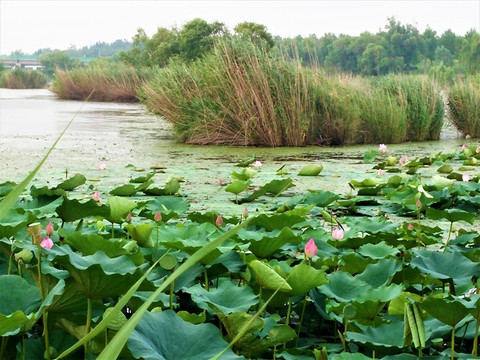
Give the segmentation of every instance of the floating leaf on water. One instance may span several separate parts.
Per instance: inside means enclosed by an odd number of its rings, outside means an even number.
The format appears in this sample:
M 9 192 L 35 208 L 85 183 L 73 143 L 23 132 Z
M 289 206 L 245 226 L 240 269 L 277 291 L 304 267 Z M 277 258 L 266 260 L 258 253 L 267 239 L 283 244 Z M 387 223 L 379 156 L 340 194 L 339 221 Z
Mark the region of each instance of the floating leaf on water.
M 323 166 L 321 165 L 309 164 L 302 168 L 298 174 L 298 176 L 315 176 L 319 175 L 322 170 L 323 170 Z
M 368 164 L 373 163 L 373 162 L 375 159 L 378 152 L 376 149 L 372 149 L 374 150 L 370 150 L 365 153 L 363 159 L 364 163 Z

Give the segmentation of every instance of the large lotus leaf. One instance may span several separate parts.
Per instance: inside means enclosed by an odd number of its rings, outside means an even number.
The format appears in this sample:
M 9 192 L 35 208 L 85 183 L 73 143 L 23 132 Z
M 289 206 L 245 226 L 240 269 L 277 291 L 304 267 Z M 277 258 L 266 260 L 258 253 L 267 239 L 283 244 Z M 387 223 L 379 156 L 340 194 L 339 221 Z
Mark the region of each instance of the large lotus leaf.
M 193 300 L 201 309 L 208 309 L 208 304 L 212 304 L 223 313 L 227 315 L 234 312 L 247 312 L 251 306 L 258 304 L 258 297 L 249 286 L 238 286 L 231 281 L 230 278 L 219 278 L 218 287 L 207 291 L 198 284 L 183 291 L 191 294 Z
M 291 286 L 274 270 L 269 265 L 258 260 L 254 260 L 249 263 L 250 268 L 252 269 L 256 276 L 257 282 L 263 287 L 267 289 L 274 290 L 280 289 L 280 291 L 284 292 L 288 292 L 292 290 Z
M 66 313 L 70 312 L 71 313 L 84 310 L 87 306 L 87 299 L 84 292 L 73 278 L 71 277 L 64 280 L 60 280 L 55 287 L 51 290 L 42 304 L 42 306 L 46 306 L 49 312 Z
M 21 214 L 18 212 L 23 210 L 11 209 L 3 218 L 0 223 L 0 238 L 9 238 L 15 235 L 19 231 L 30 223 L 35 221 L 37 218 L 33 214 L 28 212 Z
M 439 210 L 432 208 L 427 208 L 426 213 L 427 218 L 434 220 L 446 219 L 451 222 L 461 221 L 460 220 L 473 224 L 473 223 L 477 217 L 477 214 L 457 209 L 451 209 Z
M 253 163 L 255 161 L 255 157 L 253 154 L 252 157 L 248 158 L 248 159 L 236 164 L 235 166 L 240 167 L 246 167 Z
M 2 275 L 0 278 L 0 314 L 9 315 L 19 310 L 26 314 L 36 311 L 40 305 L 42 299 L 40 292 L 36 287 L 28 283 L 26 280 L 19 276 L 15 275 Z
M 99 205 L 95 200 L 91 199 L 89 201 L 82 203 L 76 199 L 71 200 L 65 197 L 64 198 L 63 203 L 55 209 L 60 218 L 65 222 L 70 222 L 87 217 L 92 216 L 100 216 L 105 217 L 109 215 L 109 208 L 103 205 Z
M 316 176 L 323 170 L 323 166 L 319 165 L 311 164 L 305 166 L 299 171 L 298 176 Z
M 143 176 L 140 176 L 130 179 L 129 183 L 137 183 L 137 184 L 141 183 L 145 183 L 149 181 L 155 174 L 155 172 L 150 172 Z
M 366 269 L 360 274 L 355 277 L 369 284 L 374 287 L 381 286 L 387 284 L 396 273 L 401 270 L 402 266 L 401 262 L 394 259 L 391 258 L 379 260 L 377 264 L 371 264 L 367 265 Z
M 360 353 L 345 353 L 341 352 L 343 353 L 333 355 L 332 358 L 332 360 L 372 360 L 372 358 L 366 356 Z
M 189 210 L 190 206 L 190 202 L 181 197 L 173 196 L 163 196 L 150 201 L 144 206 L 150 213 L 146 216 L 153 220 L 156 212 L 161 211 L 162 219 L 165 223 L 169 219 L 180 214 L 182 214 Z
M 180 227 L 172 226 L 163 226 L 159 229 L 158 233 L 160 243 L 167 248 L 171 248 L 181 250 L 191 255 L 212 241 L 218 230 L 216 226 L 210 223 L 194 224 L 186 225 Z M 203 264 L 208 264 L 212 262 L 222 254 L 231 250 L 237 245 L 233 242 L 226 241 L 199 261 Z
M 123 223 L 124 219 L 137 205 L 134 201 L 124 198 L 116 196 L 108 198 L 108 203 L 110 210 L 110 214 L 106 217 L 110 222 L 115 223 Z
M 129 288 L 140 276 L 137 272 L 137 268 L 127 256 L 120 256 L 115 258 L 111 258 L 101 251 L 97 251 L 94 255 L 82 256 L 72 251 L 68 244 L 61 247 L 53 247 L 48 254 L 48 258 L 63 265 L 69 272 L 87 296 L 93 299 L 113 296 L 117 296 L 126 292 Z
M 176 194 L 179 190 L 180 189 L 180 185 L 177 179 L 173 178 L 166 182 L 164 187 L 162 188 L 148 188 L 142 191 L 146 194 L 149 195 L 159 196 L 172 195 Z
M 428 296 L 424 301 L 420 303 L 421 308 L 426 311 L 431 315 L 442 322 L 452 327 L 454 327 L 469 314 L 469 309 L 459 301 L 450 296 L 446 298 L 436 298 L 432 296 Z
M 1 184 L 0 185 L 0 197 L 6 196 L 7 194 L 15 188 L 17 184 L 13 182 L 9 181 L 7 181 Z
M 348 183 L 355 188 L 371 187 L 376 186 L 380 183 L 379 182 L 378 179 L 370 178 L 368 178 L 361 181 L 352 180 Z
M 253 177 L 258 171 L 254 169 L 247 167 L 248 168 L 244 168 L 240 173 L 234 172 L 231 173 L 232 178 L 238 180 L 243 180 L 245 181 Z
M 349 227 L 365 233 L 375 234 L 382 233 L 395 233 L 397 225 L 387 220 L 383 217 L 379 217 L 376 219 L 367 218 L 349 218 L 345 221 Z
M 433 251 L 421 250 L 415 253 L 415 257 L 411 260 L 411 266 L 419 269 L 422 273 L 427 274 L 436 279 L 443 280 L 452 279 L 456 285 L 463 285 L 468 283 L 473 276 L 480 276 L 480 264 L 472 262 L 472 261 L 464 256 L 460 252 L 446 253 L 442 253 Z
M 113 189 L 109 192 L 111 195 L 122 196 L 134 196 L 137 191 L 136 187 L 132 184 L 126 184 L 117 187 Z
M 262 186 L 256 191 L 255 191 L 247 197 L 243 198 L 239 201 L 240 203 L 249 202 L 253 201 L 264 195 L 268 194 L 272 194 L 277 195 L 291 187 L 293 187 L 292 179 L 288 178 L 279 180 L 277 179 L 273 180 L 266 184 Z
M 63 197 L 53 196 L 54 197 L 48 196 L 40 196 L 32 199 L 32 200 L 20 203 L 19 202 L 19 206 L 23 209 L 33 213 L 37 216 L 45 216 L 46 214 L 50 214 L 54 213 L 56 208 L 61 205 L 63 201 Z
M 225 348 L 227 344 L 222 338 L 218 329 L 213 324 L 200 324 L 196 325 L 186 322 L 179 317 L 172 311 L 165 311 L 158 313 L 152 313 L 146 312 L 128 339 L 127 346 L 130 351 L 135 358 L 141 358 L 147 360 L 169 360 L 178 359 L 187 360 L 210 359 Z M 219 359 L 225 360 L 232 359 L 244 359 L 243 357 L 235 355 L 231 350 L 227 350 Z
M 15 334 L 20 330 L 19 326 L 25 326 L 29 327 L 33 325 L 34 313 L 39 307 L 41 303 L 41 295 L 39 290 L 21 277 L 16 275 L 2 275 L 0 278 L 0 336 L 8 333 Z
M 41 196 L 46 196 L 53 197 L 53 196 L 57 197 L 61 196 L 65 196 L 66 194 L 65 190 L 61 189 L 51 189 L 46 186 L 40 188 L 36 188 L 33 184 L 30 189 L 30 193 L 33 198 Z
M 248 229 L 256 229 L 255 225 L 263 227 L 267 231 L 272 231 L 275 229 L 282 229 L 286 227 L 293 228 L 295 224 L 301 223 L 305 221 L 305 217 L 293 214 L 287 213 L 276 214 L 270 215 L 262 214 L 255 217 L 249 224 Z
M 325 207 L 327 206 L 334 201 L 338 199 L 339 199 L 339 195 L 333 192 L 321 190 L 316 190 L 318 191 L 310 191 L 305 197 L 304 203 L 309 204 L 313 204 L 320 207 Z
M 360 333 L 356 332 L 347 332 L 346 339 L 356 342 L 377 347 L 392 347 L 403 348 L 404 322 L 397 320 L 398 321 L 393 321 L 387 324 L 383 324 L 377 327 L 369 326 Z
M 71 191 L 75 189 L 75 188 L 84 184 L 85 184 L 86 180 L 85 176 L 81 174 L 75 174 L 74 176 L 68 179 L 57 185 L 54 189 L 61 189 L 67 191 Z
M 412 300 L 416 302 L 419 302 L 423 299 L 420 295 L 409 292 L 403 292 L 400 296 L 395 299 L 391 300 L 388 306 L 388 314 L 391 315 L 399 315 L 403 316 L 404 314 L 405 306 L 404 308 L 405 303 L 410 304 Z
M 337 301 L 344 302 L 356 301 L 360 303 L 368 300 L 373 301 L 387 302 L 399 296 L 402 292 L 403 288 L 401 285 L 393 284 L 389 286 L 384 285 L 377 287 L 373 287 L 365 282 L 349 274 L 342 271 L 338 271 L 327 275 L 327 279 L 331 282 L 329 284 L 323 285 L 317 289 L 328 297 L 337 299 Z
M 305 294 L 312 289 L 324 284 L 328 283 L 324 272 L 316 269 L 313 267 L 302 262 L 292 268 L 289 274 L 288 280 L 287 280 L 292 289 L 290 293 L 293 297 L 294 296 Z
M 236 195 L 237 195 L 248 187 L 251 183 L 251 181 L 249 180 L 245 181 L 241 180 L 237 180 L 225 187 L 225 191 L 232 193 Z
M 127 255 L 135 265 L 141 265 L 144 261 L 142 253 L 138 250 L 138 246 L 133 248 L 137 251 L 131 251 L 128 243 L 126 240 L 112 239 L 106 239 L 99 235 L 95 234 L 83 234 L 77 231 L 69 235 L 65 238 L 64 243 L 70 245 L 75 249 L 81 252 L 85 256 L 94 254 L 98 251 L 105 253 L 108 257 L 113 258 L 123 255 Z
M 292 340 L 297 335 L 288 325 L 275 325 L 275 321 L 269 323 L 268 319 L 264 320 L 260 318 L 255 318 L 246 333 L 238 340 L 234 347 L 240 350 L 242 354 L 251 358 L 259 358 L 262 353 L 270 347 L 276 345 Z M 241 330 L 244 325 L 253 320 L 253 315 L 242 312 L 236 312 L 227 316 L 221 313 L 216 313 L 223 324 L 230 338 L 233 339 Z
M 129 224 L 125 226 L 129 234 L 140 246 L 145 247 L 154 247 L 153 239 L 152 241 L 151 236 L 153 230 L 153 226 L 147 223 L 138 225 Z
M 387 257 L 394 257 L 399 251 L 398 249 L 387 245 L 383 240 L 381 243 L 375 244 L 368 243 L 363 245 L 358 249 L 358 253 L 365 257 L 369 257 L 375 259 L 383 259 Z
M 239 231 L 238 235 L 241 240 L 250 242 L 249 250 L 259 258 L 268 258 L 284 245 L 288 243 L 295 244 L 300 244 L 304 239 L 299 235 L 296 236 L 290 228 L 286 227 L 281 230 L 282 231 L 275 230 L 271 232 L 247 230 L 243 229 Z

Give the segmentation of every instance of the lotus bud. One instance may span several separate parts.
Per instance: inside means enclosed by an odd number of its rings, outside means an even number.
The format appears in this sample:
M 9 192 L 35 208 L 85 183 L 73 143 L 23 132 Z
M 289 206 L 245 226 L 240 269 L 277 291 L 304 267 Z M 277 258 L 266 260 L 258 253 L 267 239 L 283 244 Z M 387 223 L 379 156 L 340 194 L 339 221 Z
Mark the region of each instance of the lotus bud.
M 377 149 L 381 152 L 384 152 L 384 154 L 387 150 L 387 146 L 384 144 L 379 144 L 379 149 Z
M 408 225 L 408 230 L 410 230 L 410 231 L 414 229 L 413 225 L 410 223 Z
M 98 164 L 98 169 L 101 170 L 105 170 L 107 167 L 106 163 L 104 162 L 102 162 Z
M 53 241 L 48 237 L 46 238 L 45 238 L 41 241 L 40 246 L 47 249 L 51 249 L 53 245 Z
M 466 149 L 466 144 L 463 144 L 461 149 L 464 150 Z
M 162 219 L 161 212 L 157 210 L 157 211 L 154 216 L 155 223 L 156 221 L 157 223 L 161 221 Z
M 480 147 L 478 147 L 477 146 L 476 151 L 477 154 L 480 153 Z
M 259 168 L 263 165 L 262 164 L 261 161 L 257 161 L 259 160 L 255 161 L 252 165 L 254 166 L 252 167 Z
M 377 174 L 378 176 L 382 176 L 384 172 L 383 173 L 383 169 L 378 169 Z
M 223 182 L 221 178 L 218 179 L 218 184 L 219 186 L 223 186 Z
M 249 216 L 249 212 L 247 207 L 245 207 L 243 213 L 243 218 L 245 218 L 245 219 Z
M 416 207 L 419 208 L 423 207 L 422 206 L 422 204 L 419 198 L 416 203 Z
M 132 219 L 132 215 L 130 212 L 126 217 L 126 222 L 130 223 Z
M 312 237 L 307 243 L 305 246 L 304 253 L 305 253 L 305 257 L 309 259 L 313 258 L 317 253 L 318 250 L 314 240 Z
M 46 227 L 45 232 L 46 230 L 46 235 L 49 237 L 53 235 L 54 233 L 54 228 L 52 222 L 49 222 L 47 226 Z
M 463 174 L 462 177 L 463 182 L 469 182 L 470 179 L 468 174 Z
M 216 219 L 215 224 L 217 227 L 221 227 L 223 224 L 223 219 L 219 214 Z
M 100 195 L 98 191 L 95 191 L 92 196 L 93 200 L 94 200 L 98 202 L 99 202 L 100 198 Z
M 340 228 L 334 228 L 332 232 L 332 238 L 336 240 L 341 240 L 344 236 L 344 231 Z

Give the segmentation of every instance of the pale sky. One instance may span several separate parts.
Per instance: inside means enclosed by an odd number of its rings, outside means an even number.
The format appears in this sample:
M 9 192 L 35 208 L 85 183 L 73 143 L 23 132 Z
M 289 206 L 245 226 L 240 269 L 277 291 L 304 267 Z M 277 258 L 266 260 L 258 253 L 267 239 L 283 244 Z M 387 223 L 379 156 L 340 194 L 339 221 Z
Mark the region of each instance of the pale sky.
M 270 33 L 284 37 L 316 35 L 320 37 L 327 33 L 357 35 L 365 31 L 375 33 L 387 24 L 387 18 L 393 16 L 403 24 L 412 24 L 422 32 L 429 26 L 440 35 L 449 28 L 458 35 L 464 35 L 468 30 L 473 28 L 480 32 L 480 0 L 378 0 L 374 1 L 354 0 L 338 0 L 334 1 L 320 0 L 300 1 L 302 0 L 266 1 L 258 0 L 176 1 L 156 0 L 146 1 L 125 0 L 121 1 L 109 0 L 64 0 L 48 1 L 0 0 L 0 54 L 8 54 L 17 49 L 29 54 L 40 48 L 48 48 L 64 50 L 74 44 L 77 48 L 87 45 L 91 45 L 99 41 L 112 42 L 118 39 L 131 40 L 139 27 L 143 28 L 149 36 L 153 35 L 158 27 L 181 26 L 188 21 L 198 17 L 210 22 L 216 20 L 224 23 L 232 30 L 239 22 L 250 21 L 266 25 Z

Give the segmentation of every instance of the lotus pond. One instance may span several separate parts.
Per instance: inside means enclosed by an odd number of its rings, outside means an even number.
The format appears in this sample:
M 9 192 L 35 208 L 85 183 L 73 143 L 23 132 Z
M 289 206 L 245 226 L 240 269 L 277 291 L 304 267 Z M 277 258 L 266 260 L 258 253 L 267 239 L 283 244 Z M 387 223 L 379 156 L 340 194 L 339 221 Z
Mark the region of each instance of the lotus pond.
M 228 158 L 217 155 L 215 164 L 224 161 L 220 169 L 197 168 L 177 173 L 173 164 L 151 162 L 150 167 L 127 163 L 114 168 L 108 158 L 98 159 L 82 174 L 70 163 L 66 172 L 47 167 L 0 220 L 0 326 L 2 359 L 338 359 L 426 359 L 477 358 L 480 317 L 480 262 L 478 222 L 480 203 L 479 150 L 473 141 L 465 146 L 430 144 L 418 151 L 399 147 L 359 147 L 352 150 L 335 149 L 319 155 L 308 149 L 266 151 L 245 149 Z M 14 189 L 18 176 L 0 183 L 0 197 L 5 199 Z M 218 148 L 210 148 L 199 157 L 208 158 Z M 338 162 L 331 158 L 340 152 L 348 154 Z

